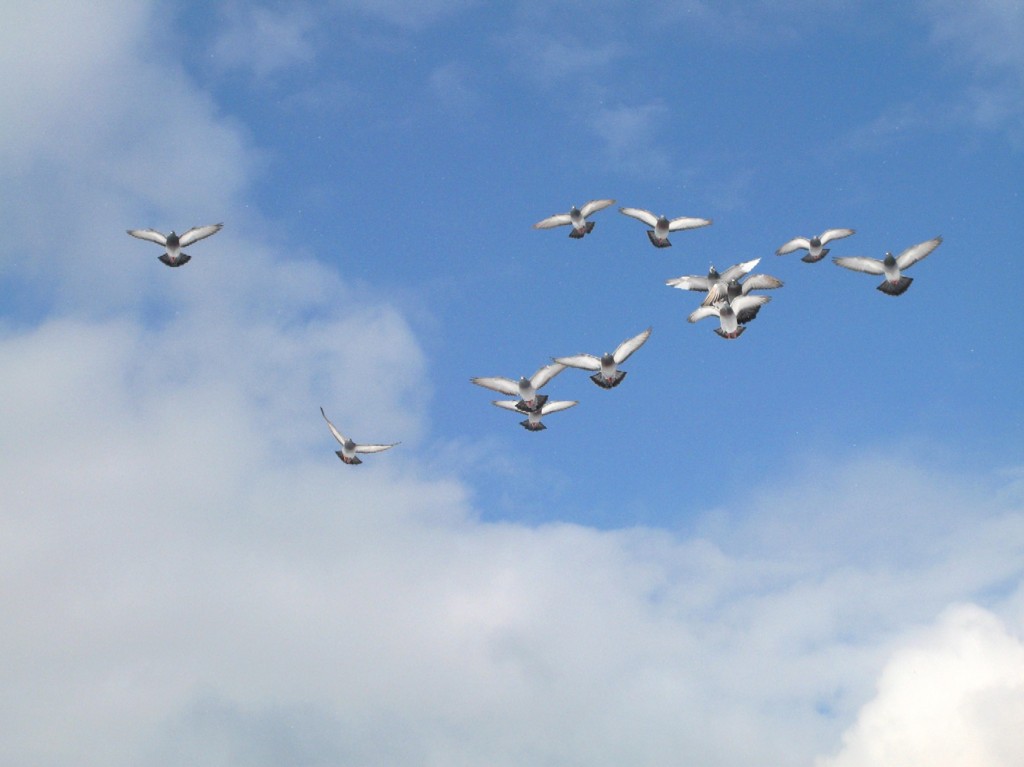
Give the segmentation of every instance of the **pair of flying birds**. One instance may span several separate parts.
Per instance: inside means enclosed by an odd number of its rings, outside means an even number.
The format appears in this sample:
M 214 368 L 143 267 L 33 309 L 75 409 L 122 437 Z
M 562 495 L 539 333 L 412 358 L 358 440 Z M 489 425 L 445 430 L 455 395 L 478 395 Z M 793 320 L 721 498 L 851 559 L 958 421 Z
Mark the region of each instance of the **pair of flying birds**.
M 690 217 L 681 217 L 670 219 L 662 215 L 656 215 L 647 210 L 630 207 L 621 207 L 619 212 L 640 221 L 653 228 L 646 232 L 652 244 L 660 248 L 670 247 L 671 243 L 668 238 L 668 233 L 708 226 L 713 222 L 709 219 Z M 573 227 L 568 236 L 577 240 L 594 230 L 595 222 L 587 220 L 592 214 L 612 205 L 616 201 L 611 199 L 591 200 L 579 208 L 573 206 L 568 213 L 557 214 L 546 218 L 533 225 L 537 229 L 547 229 L 567 225 Z
M 555 358 L 553 363 L 543 366 L 531 377 L 520 377 L 518 381 L 503 377 L 479 377 L 471 379 L 472 383 L 518 399 L 493 401 L 494 405 L 511 411 L 526 414 L 527 418 L 519 423 L 528 430 L 539 431 L 547 427 L 540 421 L 543 416 L 575 406 L 578 401 L 550 401 L 547 395 L 539 393 L 540 389 L 568 366 L 593 372 L 590 378 L 598 386 L 605 389 L 616 388 L 627 374 L 618 367 L 646 342 L 653 330 L 649 328 L 635 336 L 624 341 L 612 352 L 606 352 L 600 356 L 584 354 Z

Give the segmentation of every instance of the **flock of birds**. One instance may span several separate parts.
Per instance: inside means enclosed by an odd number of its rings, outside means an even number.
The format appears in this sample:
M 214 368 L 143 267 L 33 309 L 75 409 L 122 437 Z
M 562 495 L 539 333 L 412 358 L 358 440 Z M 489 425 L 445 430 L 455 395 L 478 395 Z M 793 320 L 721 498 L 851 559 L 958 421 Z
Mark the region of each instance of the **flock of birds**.
M 648 340 L 652 329 L 648 328 L 601 355 L 583 354 L 555 358 L 528 378 L 482 377 L 472 378 L 470 382 L 515 399 L 493 401 L 494 406 L 527 416 L 519 423 L 528 431 L 544 430 L 543 416 L 576 406 L 577 401 L 551 399 L 539 390 L 567 367 L 592 372 L 591 380 L 602 389 L 613 389 L 623 382 L 626 372 L 619 367 Z M 700 306 L 687 317 L 692 324 L 708 317 L 717 317 L 720 325 L 714 330 L 722 339 L 737 339 L 771 297 L 752 292 L 782 287 L 782 281 L 770 275 L 750 273 L 761 262 L 759 258 L 732 266 L 719 273 L 712 264 L 707 275 L 688 275 L 666 280 L 667 286 L 707 294 Z M 833 257 L 834 263 L 847 269 L 885 277 L 876 289 L 888 295 L 899 296 L 908 289 L 913 280 L 902 272 L 927 256 L 943 241 L 940 236 L 908 247 L 897 256 L 888 251 L 882 259 L 863 257 Z M 180 267 L 192 258 L 181 250 L 222 230 L 223 223 L 191 228 L 179 236 L 173 231 L 166 235 L 152 229 L 127 230 L 128 235 L 156 243 L 166 250 L 158 259 L 170 267 Z M 669 234 L 711 225 L 711 219 L 691 217 L 668 218 L 640 208 L 621 207 L 620 212 L 645 224 L 651 245 L 658 248 L 670 247 Z M 614 199 L 599 199 L 546 218 L 533 225 L 536 230 L 570 226 L 569 238 L 581 239 L 593 231 L 595 224 L 589 216 L 614 204 Z M 854 235 L 854 229 L 834 228 L 812 237 L 795 237 L 776 249 L 777 257 L 805 249 L 802 261 L 812 263 L 822 260 L 830 251 L 826 244 Z M 321 413 L 330 431 L 342 448 L 335 453 L 346 464 L 361 464 L 359 455 L 385 451 L 399 444 L 358 444 L 337 429 L 321 407 Z

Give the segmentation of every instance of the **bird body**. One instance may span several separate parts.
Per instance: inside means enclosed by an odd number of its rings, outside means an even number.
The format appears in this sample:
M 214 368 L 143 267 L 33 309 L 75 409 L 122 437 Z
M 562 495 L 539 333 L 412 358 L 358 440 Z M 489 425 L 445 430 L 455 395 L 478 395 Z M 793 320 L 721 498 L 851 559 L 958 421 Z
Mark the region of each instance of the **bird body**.
M 689 217 L 679 217 L 671 220 L 663 215 L 657 216 L 647 210 L 628 207 L 621 207 L 620 212 L 625 215 L 636 219 L 653 228 L 647 232 L 652 245 L 659 248 L 671 247 L 671 243 L 668 239 L 668 233 L 701 227 L 710 225 L 712 221 L 708 219 Z
M 887 252 L 882 260 L 866 257 L 834 257 L 833 262 L 845 268 L 870 274 L 884 275 L 885 280 L 876 288 L 881 292 L 895 296 L 901 295 L 908 289 L 913 279 L 905 276 L 902 272 L 928 255 L 942 243 L 942 236 L 913 245 L 894 257 L 891 252 Z
M 191 256 L 182 252 L 182 248 L 186 247 L 218 232 L 224 224 L 215 224 L 191 228 L 180 236 L 172 230 L 167 236 L 153 229 L 127 230 L 128 234 L 134 237 L 150 241 L 163 246 L 167 252 L 158 258 L 169 267 L 178 267 L 191 260 Z
M 808 252 L 801 260 L 808 263 L 818 262 L 829 253 L 829 249 L 823 246 L 833 240 L 847 237 L 854 234 L 855 230 L 846 228 L 828 229 L 818 236 L 808 238 L 798 237 L 791 240 L 779 247 L 776 252 L 777 257 L 805 248 Z
M 571 225 L 570 238 L 580 239 L 593 230 L 595 223 L 585 220 L 592 214 L 614 204 L 615 200 L 608 199 L 591 200 L 579 208 L 573 205 L 568 213 L 554 215 L 540 221 L 532 226 L 536 229 L 546 229 L 566 225 Z
M 400 443 L 386 444 L 358 444 L 343 435 L 332 423 L 327 417 L 321 406 L 321 413 L 335 439 L 341 444 L 341 450 L 335 451 L 337 456 L 346 464 L 359 464 L 363 462 L 356 454 L 360 453 L 376 453 L 389 449 Z
M 555 362 L 568 366 L 591 371 L 596 371 L 590 378 L 594 383 L 602 388 L 609 389 L 618 386 L 627 373 L 618 369 L 618 365 L 622 363 L 646 342 L 653 329 L 649 328 L 639 334 L 622 342 L 612 353 L 605 353 L 600 357 L 589 354 L 582 354 L 565 357 L 556 358 Z

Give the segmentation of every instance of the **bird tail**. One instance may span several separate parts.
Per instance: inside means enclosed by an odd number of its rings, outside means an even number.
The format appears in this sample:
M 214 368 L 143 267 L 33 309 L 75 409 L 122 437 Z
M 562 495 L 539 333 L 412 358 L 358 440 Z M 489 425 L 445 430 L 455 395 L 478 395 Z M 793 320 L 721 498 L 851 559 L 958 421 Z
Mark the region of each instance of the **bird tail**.
M 527 405 L 525 401 L 520 400 L 516 405 L 516 408 L 522 412 L 527 413 L 531 413 L 538 412 L 546 402 L 548 399 L 548 395 L 539 394 L 535 394 L 533 406 Z
M 897 296 L 903 294 L 909 287 L 914 278 L 902 276 L 895 283 L 891 283 L 887 280 L 883 281 L 876 289 L 888 295 Z
M 654 230 L 647 230 L 647 234 L 652 244 L 653 245 L 658 248 L 662 248 L 671 247 L 671 242 L 667 238 L 663 239 L 658 238 Z
M 335 451 L 336 455 L 345 463 L 354 465 L 362 463 L 362 460 L 356 456 L 349 458 L 345 458 L 343 451 L 339 450 Z
M 830 249 L 826 248 L 823 248 L 820 254 L 816 256 L 812 256 L 809 252 L 802 257 L 801 261 L 808 263 L 814 263 L 821 260 L 829 253 Z
M 179 267 L 191 260 L 191 256 L 183 253 L 180 253 L 176 261 L 172 261 L 170 257 L 166 254 L 159 256 L 159 260 L 170 267 Z
M 618 386 L 626 375 L 626 371 L 616 371 L 610 380 L 605 378 L 600 372 L 595 373 L 589 377 L 595 384 L 604 389 L 610 389 Z
M 730 340 L 738 338 L 747 328 L 741 324 L 733 333 L 727 333 L 719 327 L 714 329 L 714 332 L 718 334 L 722 338 Z

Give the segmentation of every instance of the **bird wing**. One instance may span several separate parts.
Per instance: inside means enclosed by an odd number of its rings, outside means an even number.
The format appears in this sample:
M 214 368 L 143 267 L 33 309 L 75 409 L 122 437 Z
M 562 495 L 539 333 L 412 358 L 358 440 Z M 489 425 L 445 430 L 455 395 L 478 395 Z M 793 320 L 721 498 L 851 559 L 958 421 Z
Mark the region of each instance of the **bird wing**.
M 355 447 L 355 452 L 360 453 L 377 453 L 391 448 L 400 443 L 394 443 L 390 444 L 357 444 Z
M 884 274 L 884 265 L 882 261 L 877 259 L 866 257 L 833 257 L 833 262 L 842 267 L 852 270 L 877 275 Z
M 666 281 L 666 285 L 684 290 L 701 291 L 709 291 L 710 283 L 707 277 L 695 275 L 690 275 L 671 279 Z
M 718 306 L 701 306 L 688 316 L 688 321 L 691 323 L 695 323 L 703 319 L 714 316 L 719 316 L 720 312 Z
M 566 365 L 558 362 L 554 362 L 542 367 L 530 378 L 530 382 L 534 389 L 540 389 L 553 377 L 564 370 Z M 516 393 L 519 393 L 517 388 Z
M 613 358 L 617 365 L 623 362 L 645 343 L 651 333 L 652 328 L 650 327 L 639 334 L 622 342 L 616 349 L 613 354 Z
M 218 232 L 223 227 L 223 223 L 215 224 L 191 228 L 180 236 L 179 243 L 182 248 L 186 247 L 200 240 L 210 236 Z
M 730 267 L 720 274 L 720 279 L 726 282 L 734 279 L 738 279 L 747 274 L 754 268 L 755 268 L 761 259 L 760 258 L 734 265 Z
M 923 259 L 941 244 L 942 240 L 941 236 L 929 240 L 915 245 L 903 251 L 896 259 L 897 266 L 902 270 Z
M 504 377 L 479 377 L 471 379 L 471 383 L 511 396 L 518 396 L 519 392 L 517 382 Z
M 785 243 L 776 250 L 776 255 L 781 256 L 800 249 L 810 249 L 810 243 L 808 239 L 803 237 L 797 237 Z
M 565 214 L 557 214 L 544 219 L 534 224 L 532 228 L 539 229 L 544 229 L 571 224 L 571 219 L 570 214 Z
M 854 234 L 856 230 L 845 228 L 838 228 L 836 229 L 830 229 L 821 234 L 819 238 L 822 244 L 823 245 L 833 240 L 847 237 Z
M 726 300 L 727 294 L 727 284 L 722 282 L 717 282 L 710 287 L 707 295 L 701 303 L 702 306 L 711 306 L 721 301 Z
M 580 212 L 584 218 L 613 204 L 616 201 L 612 199 L 603 199 L 601 200 L 593 200 L 589 201 L 581 207 Z
M 761 306 L 771 301 L 771 297 L 764 295 L 741 295 L 732 300 L 731 306 L 737 315 L 748 309 Z
M 643 209 L 628 207 L 623 207 L 619 209 L 622 214 L 636 219 L 652 227 L 656 226 L 658 218 L 651 212 Z
M 567 409 L 578 404 L 578 401 L 547 401 L 541 408 L 541 416 Z
M 777 278 L 773 276 L 765 274 L 757 274 L 748 276 L 741 285 L 742 293 L 744 296 L 752 290 L 769 289 L 774 289 L 783 286 L 783 282 Z
M 503 400 L 501 401 L 493 401 L 492 404 L 501 408 L 515 412 L 522 413 L 517 406 L 518 404 L 518 400 Z
M 669 231 L 679 231 L 707 226 L 711 224 L 713 220 L 693 217 L 678 217 L 669 221 Z
M 164 234 L 152 229 L 138 229 L 136 230 L 127 230 L 128 234 L 134 237 L 150 241 L 166 247 L 167 242 Z
M 335 439 L 343 446 L 347 439 L 342 435 L 327 417 L 321 405 L 321 413 Z
M 593 355 L 587 354 L 579 354 L 571 356 L 555 358 L 554 362 L 567 366 L 581 369 L 595 371 L 600 370 L 601 366 L 599 358 Z

